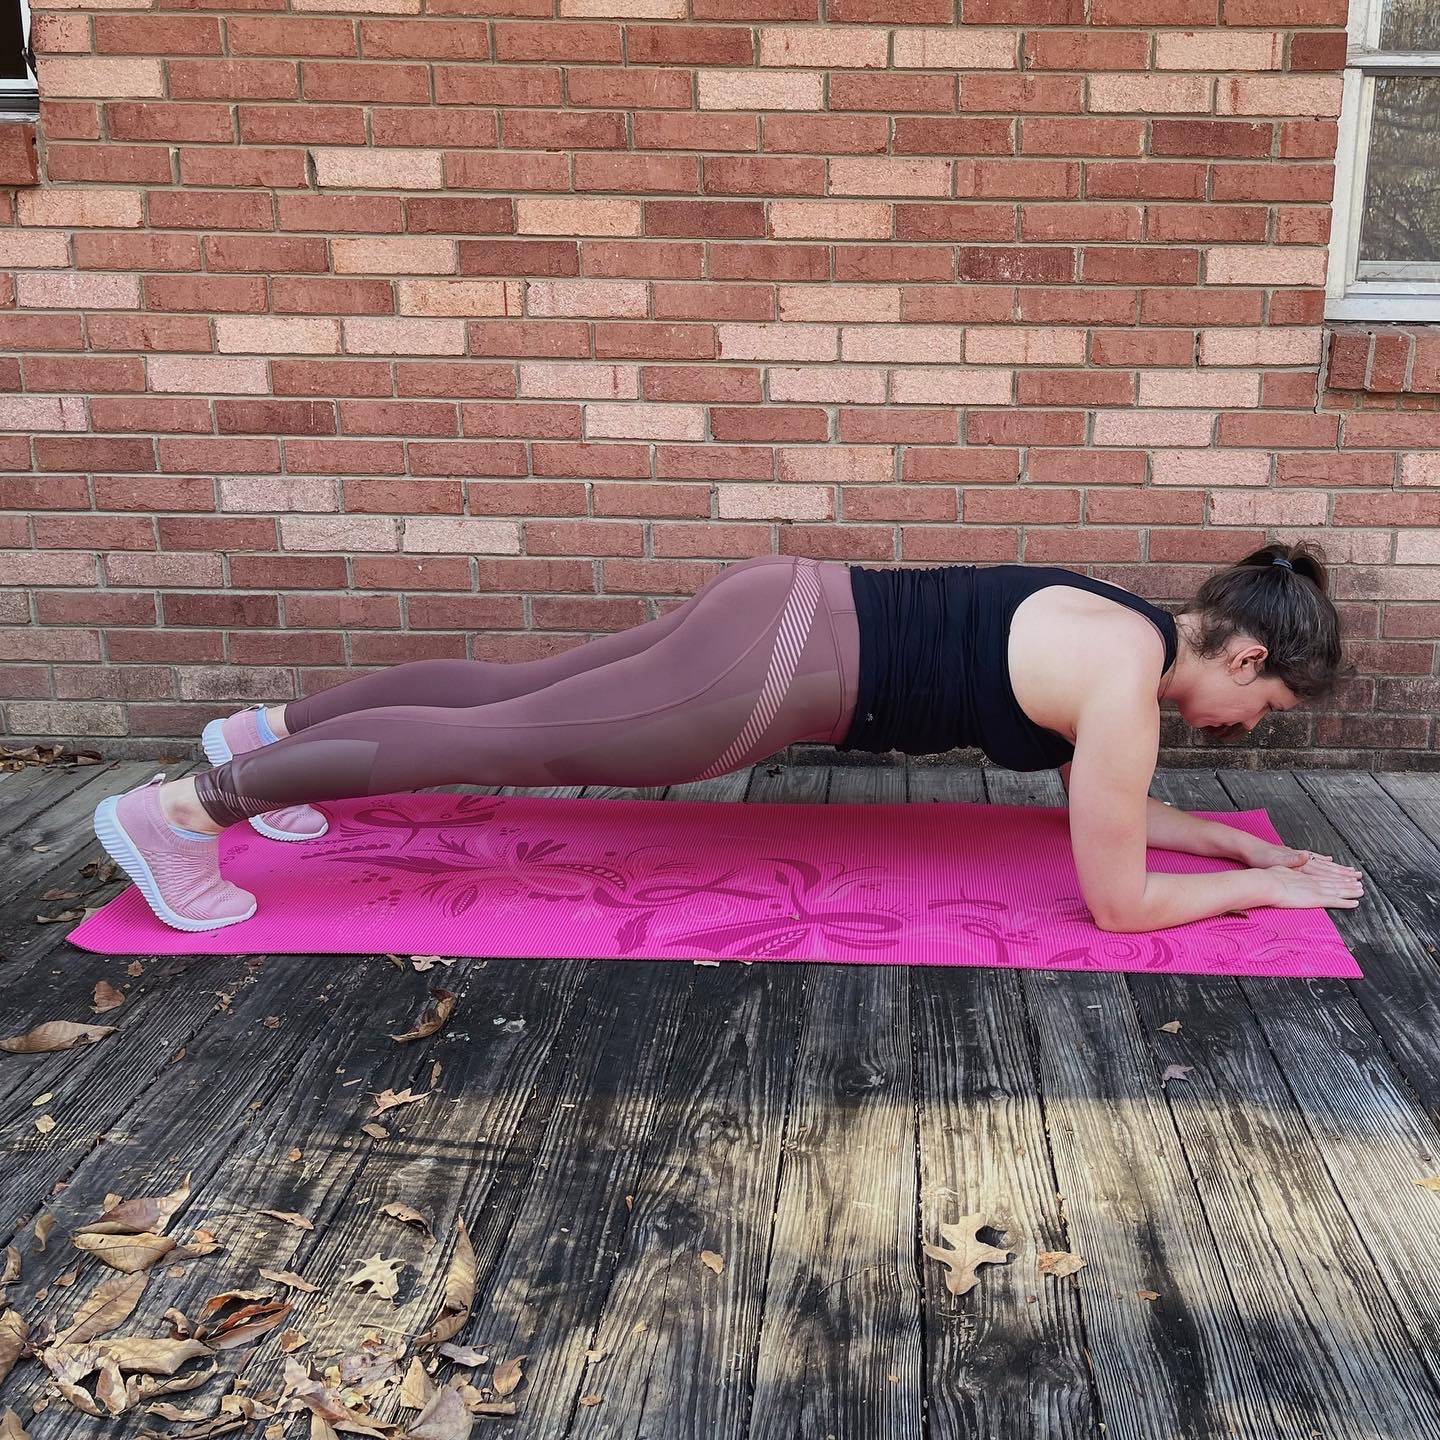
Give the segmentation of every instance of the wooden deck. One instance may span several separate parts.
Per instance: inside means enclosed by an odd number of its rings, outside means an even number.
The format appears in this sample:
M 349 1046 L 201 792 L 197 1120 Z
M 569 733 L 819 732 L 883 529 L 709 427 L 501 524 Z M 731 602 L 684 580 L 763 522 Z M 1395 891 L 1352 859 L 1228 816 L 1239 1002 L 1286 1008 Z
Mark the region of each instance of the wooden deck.
M 100 855 L 88 824 L 95 801 L 149 777 L 153 762 L 0 776 L 0 824 L 9 884 L 0 918 L 0 1035 L 56 1018 L 114 1023 L 118 1031 L 86 1049 L 0 1060 L 0 1240 L 24 1259 L 8 1299 L 32 1326 L 64 1327 L 104 1271 L 72 1248 L 69 1232 L 100 1214 L 107 1194 L 158 1195 L 191 1174 L 192 1194 L 170 1229 L 182 1242 L 210 1229 L 224 1249 L 153 1271 L 125 1334 L 165 1335 L 167 1307 L 194 1321 L 214 1293 L 264 1284 L 257 1267 L 295 1271 L 319 1288 L 258 1343 L 222 1351 L 209 1385 L 166 1401 L 213 1414 L 227 1392 L 263 1402 L 233 1433 L 262 1434 L 284 1370 L 280 1330 L 298 1329 L 318 1374 L 375 1335 L 398 1351 L 439 1314 L 457 1215 L 465 1216 L 477 1259 L 473 1311 L 457 1338 L 498 1360 L 527 1356 L 513 1416 L 476 1418 L 474 1434 L 554 1440 L 949 1440 L 957 1438 L 1440 1440 L 1440 1193 L 1415 1182 L 1440 1173 L 1440 775 L 1165 771 L 1153 793 L 1190 808 L 1268 807 L 1285 839 L 1344 856 L 1367 871 L 1367 901 L 1335 916 L 1366 972 L 1360 982 L 797 964 L 483 961 L 418 974 L 380 957 L 259 956 L 129 962 L 72 950 L 44 890 L 91 888 L 80 868 Z M 736 801 L 1064 803 L 1056 778 L 954 768 L 771 766 L 665 791 L 556 792 Z M 26 1357 L 0 1390 L 34 1437 L 205 1432 L 134 1408 L 117 1420 L 87 1418 L 60 1398 L 31 1418 L 48 1374 Z M 959 1297 L 921 1247 L 944 1225 L 976 1212 L 998 1226 L 979 1237 L 1015 1251 Z M 454 1019 L 432 1039 L 396 1045 L 437 980 L 460 995 Z M 405 1260 L 395 1303 L 346 1288 L 344 1279 L 372 1254 Z M 431 1097 L 383 1116 L 389 1139 L 367 1136 L 371 1092 L 409 1087 Z M 1065 1279 L 1039 1273 L 1037 1253 L 1070 1250 L 1088 1263 Z M 390 1385 L 373 1401 L 378 1425 L 415 1421 Z M 438 1244 L 381 1211 L 397 1200 L 428 1216 Z M 92 1018 L 91 993 L 102 978 L 126 992 L 123 1007 Z M 43 1252 L 34 1233 L 43 1214 L 57 1222 Z M 258 1212 L 303 1214 L 310 1230 Z M 1169 1064 L 1194 1067 L 1162 1085 Z

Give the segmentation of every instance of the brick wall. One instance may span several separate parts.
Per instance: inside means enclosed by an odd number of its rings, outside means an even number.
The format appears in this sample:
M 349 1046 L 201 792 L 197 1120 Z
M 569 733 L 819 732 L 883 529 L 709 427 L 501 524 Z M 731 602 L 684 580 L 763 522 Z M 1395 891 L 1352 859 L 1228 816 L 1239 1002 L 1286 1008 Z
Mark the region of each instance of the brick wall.
M 1359 675 L 1335 710 L 1278 716 L 1256 736 L 1281 763 L 1411 766 L 1433 760 L 1440 614 L 1440 342 L 1423 328 L 1323 325 L 1323 293 L 1345 0 L 960 0 L 778 0 L 289 0 L 146 11 L 122 0 L 38 2 L 34 38 L 42 59 L 38 167 L 27 134 L 0 131 L 0 241 L 11 269 L 0 296 L 0 695 L 6 740 L 87 737 L 112 754 L 157 753 L 241 702 L 312 692 L 361 669 L 432 655 L 524 660 L 663 613 L 733 558 L 779 550 L 874 564 L 1018 561 L 1072 565 L 1166 602 L 1183 600 L 1212 568 L 1269 539 L 1318 536 L 1328 549 Z M 1210 763 L 1217 749 L 1170 728 L 1166 759 Z

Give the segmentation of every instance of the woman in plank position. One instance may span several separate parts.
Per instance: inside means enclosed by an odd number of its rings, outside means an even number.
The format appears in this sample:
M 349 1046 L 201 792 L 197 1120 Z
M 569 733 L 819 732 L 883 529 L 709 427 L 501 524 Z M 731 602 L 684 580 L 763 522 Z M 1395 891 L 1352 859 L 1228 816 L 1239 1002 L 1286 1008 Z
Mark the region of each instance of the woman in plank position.
M 1359 871 L 1177 810 L 1147 796 L 1158 754 L 1161 706 L 1174 707 L 1185 723 L 1220 735 L 1252 730 L 1266 714 L 1331 694 L 1340 676 L 1339 624 L 1318 552 L 1272 544 L 1208 579 L 1178 617 L 1116 586 L 1061 568 L 1015 565 L 872 568 L 772 554 L 730 564 L 668 615 L 539 660 L 507 664 L 442 658 L 401 664 L 284 705 L 254 706 L 206 726 L 203 745 L 215 769 L 165 784 L 163 775 L 96 808 L 96 833 L 163 921 L 182 930 L 210 930 L 248 919 L 257 899 L 220 876 L 217 834 L 242 819 L 273 840 L 302 841 L 325 833 L 327 820 L 311 803 L 452 784 L 653 786 L 707 778 L 757 762 L 794 741 L 825 741 L 844 749 L 932 754 L 971 744 L 1015 771 L 1058 767 L 1068 792 L 1072 845 L 1083 897 L 1099 927 L 1116 932 L 1160 929 L 1251 906 L 1354 908 L 1363 892 Z M 1235 860 L 1244 868 L 1193 876 L 1146 872 L 1146 845 Z

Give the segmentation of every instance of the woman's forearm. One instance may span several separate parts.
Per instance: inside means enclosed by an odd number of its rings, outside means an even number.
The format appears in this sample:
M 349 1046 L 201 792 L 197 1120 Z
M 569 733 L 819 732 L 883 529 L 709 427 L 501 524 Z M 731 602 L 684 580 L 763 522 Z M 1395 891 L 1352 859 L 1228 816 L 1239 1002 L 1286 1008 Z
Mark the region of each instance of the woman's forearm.
M 1136 912 L 1103 923 L 1096 917 L 1100 928 L 1108 931 L 1128 933 L 1163 929 L 1218 915 L 1273 903 L 1272 880 L 1264 869 L 1244 869 L 1195 875 L 1180 875 L 1158 872 L 1147 873 L 1145 888 Z
M 1246 837 L 1245 832 L 1219 822 L 1204 819 L 1167 804 L 1153 797 L 1147 797 L 1147 844 L 1154 847 L 1168 849 L 1201 856 L 1230 859 L 1245 862 L 1244 844 Z

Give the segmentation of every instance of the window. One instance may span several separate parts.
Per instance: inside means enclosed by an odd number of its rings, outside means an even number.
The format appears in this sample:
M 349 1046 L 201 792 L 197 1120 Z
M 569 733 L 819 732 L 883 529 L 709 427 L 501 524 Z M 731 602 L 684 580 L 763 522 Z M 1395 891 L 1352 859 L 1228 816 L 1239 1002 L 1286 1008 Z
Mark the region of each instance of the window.
M 1351 0 L 1339 139 L 1326 308 L 1327 319 L 1440 322 L 1440 4 L 1435 0 Z
M 38 97 L 33 67 L 33 56 L 29 49 L 30 21 L 27 0 L 0 0 L 0 109 L 34 109 Z

